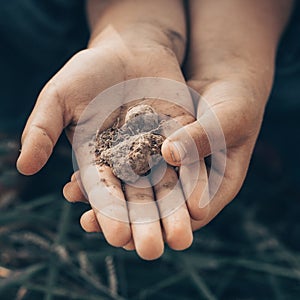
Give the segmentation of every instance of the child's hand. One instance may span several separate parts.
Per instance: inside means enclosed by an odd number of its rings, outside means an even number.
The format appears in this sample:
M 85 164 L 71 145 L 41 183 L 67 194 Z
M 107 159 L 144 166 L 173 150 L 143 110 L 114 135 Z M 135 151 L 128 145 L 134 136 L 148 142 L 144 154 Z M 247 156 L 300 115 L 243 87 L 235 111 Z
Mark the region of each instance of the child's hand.
M 186 67 L 186 73 L 189 83 L 207 102 L 216 115 L 222 128 L 226 143 L 226 166 L 216 158 L 216 164 L 212 164 L 211 169 L 215 168 L 223 177 L 219 189 L 208 206 L 206 213 L 202 214 L 202 210 L 193 205 L 188 205 L 191 217 L 200 221 L 192 227 L 196 228 L 206 224 L 235 197 L 244 181 L 252 153 L 260 128 L 265 107 L 272 87 L 275 65 L 275 58 L 279 39 L 290 15 L 293 1 L 279 0 L 251 0 L 205 1 L 189 0 L 190 29 L 190 45 Z M 214 132 L 215 123 L 211 122 L 210 115 L 201 109 L 201 101 L 197 111 L 198 122 L 188 126 L 186 130 L 190 132 L 198 146 L 200 156 L 204 157 L 211 152 L 206 133 Z M 182 135 L 179 133 L 169 138 L 175 141 L 182 141 Z M 217 138 L 217 144 L 222 140 Z M 163 154 L 167 149 L 163 147 Z M 165 157 L 171 163 L 169 159 L 165 153 Z M 223 167 L 225 172 L 223 176 Z
M 49 157 L 58 138 L 64 128 L 70 141 L 72 141 L 76 126 L 85 130 L 89 127 L 90 120 L 83 124 L 77 123 L 83 111 L 92 99 L 101 91 L 118 82 L 135 77 L 151 76 L 166 77 L 183 81 L 179 64 L 174 54 L 162 47 L 156 46 L 134 52 L 134 62 L 123 53 L 118 53 L 106 43 L 105 47 L 86 50 L 76 55 L 51 81 L 43 90 L 25 128 L 22 140 L 22 150 L 18 163 L 18 169 L 24 174 L 28 175 L 33 174 L 43 167 Z M 131 226 L 137 250 L 143 258 L 155 258 L 161 255 L 163 251 L 163 240 L 159 217 L 158 221 L 143 225 Z M 176 249 L 182 249 L 188 247 L 192 241 L 192 234 L 189 215 L 183 199 L 183 206 L 171 216 L 163 220 L 165 234 L 170 245 Z M 115 246 L 124 246 L 131 240 L 131 230 L 129 220 L 117 221 L 97 212 L 97 219 L 108 242 Z M 99 173 L 110 186 L 116 187 L 114 191 L 119 199 L 124 199 L 124 206 L 119 208 L 116 204 L 114 209 L 119 213 L 128 216 L 124 197 L 120 181 L 113 176 L 109 168 L 102 167 L 103 172 Z M 152 198 L 154 214 L 159 215 L 154 200 L 150 183 L 148 183 L 149 187 L 142 190 L 135 189 L 129 186 L 126 187 L 126 197 L 128 201 L 140 201 L 139 197 L 143 196 L 146 201 Z M 182 111 L 175 110 L 171 107 L 163 105 L 152 100 L 151 105 L 160 113 L 165 113 L 175 118 L 179 115 L 183 125 L 191 122 L 193 118 L 188 115 L 184 119 Z M 101 195 L 95 193 L 92 186 L 87 187 L 87 181 L 91 182 L 87 176 L 82 180 L 89 196 L 95 201 L 101 201 Z M 161 183 L 156 192 L 156 197 L 165 193 L 164 183 Z M 175 171 L 170 168 L 171 178 L 177 178 Z M 101 112 L 107 117 L 107 111 Z M 90 149 L 86 150 L 88 156 Z M 148 247 L 150 242 L 153 247 Z
M 194 123 L 189 115 L 185 114 L 183 124 L 192 123 L 185 128 L 193 137 L 198 149 L 201 166 L 201 173 L 195 175 L 193 161 L 188 162 L 188 154 L 181 169 L 183 190 L 188 186 L 190 179 L 198 184 L 184 204 L 174 213 L 164 220 L 162 229 L 159 221 L 132 227 L 132 236 L 125 199 L 120 183 L 112 174 L 109 168 L 103 167 L 104 178 L 123 202 L 123 208 L 118 207 L 122 215 L 128 215 L 128 222 L 121 222 L 92 211 L 87 212 L 82 218 L 82 226 L 88 231 L 99 231 L 100 227 L 108 241 L 115 246 L 135 247 L 140 256 L 147 259 L 154 259 L 163 253 L 163 237 L 173 249 L 183 249 L 189 246 L 192 240 L 191 230 L 199 228 L 211 220 L 237 193 L 244 179 L 261 122 L 265 105 L 271 86 L 273 73 L 276 44 L 285 20 L 284 16 L 276 23 L 282 9 L 273 14 L 261 16 L 263 10 L 258 6 L 263 2 L 271 5 L 272 1 L 256 1 L 254 6 L 248 0 L 249 10 L 239 6 L 239 0 L 233 6 L 213 1 L 206 2 L 194 0 L 189 2 L 196 7 L 191 9 L 192 18 L 191 47 L 188 72 L 189 84 L 201 94 L 208 101 L 209 107 L 197 107 L 198 122 Z M 117 83 L 128 79 L 142 77 L 164 77 L 183 82 L 179 64 L 184 51 L 176 47 L 168 47 L 175 44 L 160 30 L 153 30 L 153 25 L 144 27 L 136 25 L 122 32 L 124 39 L 114 34 L 111 30 L 97 35 L 92 41 L 91 48 L 78 54 L 50 81 L 42 92 L 25 128 L 22 140 L 22 150 L 18 163 L 19 170 L 25 174 L 34 174 L 46 163 L 61 132 L 65 127 L 71 140 L 79 118 L 84 109 L 96 95 L 105 89 Z M 212 164 L 212 170 L 207 169 L 203 157 L 209 155 L 211 150 L 206 133 L 214 132 L 215 122 L 211 109 L 218 118 L 225 136 L 227 152 L 219 152 L 221 160 L 226 156 L 226 165 L 220 163 Z M 138 2 L 137 1 L 115 1 L 113 6 L 124 5 L 128 3 L 132 6 L 128 14 L 122 9 L 116 9 L 116 26 L 121 29 L 124 16 L 131 17 L 137 3 L 158 6 L 165 4 L 166 9 L 181 1 L 167 0 Z M 167 138 L 162 148 L 163 156 L 170 164 L 177 165 L 181 164 L 172 142 L 177 141 L 182 144 L 184 139 L 180 131 Z M 216 175 L 220 171 L 221 186 L 211 202 L 207 202 L 208 196 L 206 189 L 209 176 L 214 170 Z M 168 188 L 173 187 L 177 177 L 173 169 L 169 168 L 167 174 L 168 181 L 156 186 L 156 198 L 162 197 Z M 74 180 L 65 189 L 66 197 L 75 200 L 83 197 Z M 144 199 L 153 200 L 152 189 L 146 184 L 142 193 Z M 136 201 L 137 192 L 129 187 L 125 190 L 126 197 Z M 237 19 L 228 19 L 234 8 L 240 8 Z M 89 178 L 84 174 L 82 178 L 83 185 L 87 188 Z M 182 157 L 189 152 L 189 144 L 185 143 Z M 151 12 L 150 21 L 162 11 L 158 9 L 157 13 Z M 177 190 L 178 199 L 184 199 L 182 190 Z M 144 33 L 150 31 L 151 39 L 144 38 Z M 222 11 L 220 15 L 210 17 L 209 14 Z M 153 201 L 153 214 L 159 213 Z M 217 143 L 223 136 L 216 135 Z M 219 46 L 215 41 L 223 41 Z M 147 16 L 148 7 L 143 17 Z M 222 172 L 225 165 L 224 179 Z M 190 222 L 190 216 L 195 219 Z
M 35 107 L 26 125 L 22 138 L 22 149 L 17 165 L 20 172 L 27 175 L 35 174 L 44 166 L 52 152 L 53 148 L 64 128 L 71 142 L 75 128 L 82 113 L 87 106 L 99 93 L 115 84 L 129 79 L 143 77 L 162 77 L 184 82 L 180 67 L 184 51 L 184 25 L 183 10 L 181 1 L 168 0 L 138 1 L 114 1 L 111 7 L 107 6 L 102 19 L 116 20 L 115 26 L 108 26 L 104 31 L 103 24 L 96 22 L 95 29 L 88 49 L 77 54 L 54 76 L 41 92 Z M 159 257 L 163 251 L 162 229 L 159 221 L 131 228 L 135 237 L 135 246 L 140 256 L 149 259 Z M 192 234 L 189 215 L 184 202 L 182 206 L 176 213 L 165 219 L 164 224 L 165 234 L 170 245 L 176 249 L 184 249 L 192 243 Z M 129 221 L 125 222 L 118 221 L 97 213 L 97 221 L 94 222 L 95 226 L 99 223 L 109 243 L 116 246 L 124 246 L 132 240 L 132 236 Z M 121 199 L 125 198 L 119 182 L 112 174 L 109 168 L 103 167 L 105 180 L 115 187 L 115 192 Z M 128 186 L 126 196 L 133 201 L 139 201 L 134 197 L 138 194 Z M 147 186 L 143 192 L 145 199 L 153 199 L 152 188 Z M 133 11 L 138 11 L 141 15 L 136 23 L 128 25 L 128 19 L 134 19 Z M 162 12 L 175 18 L 169 25 L 168 18 L 161 18 Z M 124 207 L 116 207 L 116 210 L 120 209 L 122 214 L 128 215 L 125 200 Z M 83 176 L 84 187 L 88 192 L 92 189 L 86 186 L 90 179 Z M 157 193 L 164 194 L 166 185 L 162 185 Z M 156 206 L 153 201 L 153 213 L 159 215 Z M 131 7 L 127 14 L 123 9 L 127 4 Z M 176 173 L 170 168 L 168 172 L 174 178 Z M 187 116 L 186 124 L 191 122 L 191 117 Z M 161 17 L 156 23 L 154 17 Z M 169 114 L 169 109 L 164 110 Z
M 289 14 L 291 1 L 278 0 L 252 1 L 241 1 L 234 0 L 223 2 L 190 0 L 191 33 L 190 50 L 187 69 L 188 83 L 207 100 L 209 109 L 205 109 L 201 104 L 197 107 L 197 122 L 187 125 L 186 129 L 193 137 L 198 148 L 201 165 L 201 173 L 197 174 L 193 171 L 193 161 L 181 168 L 183 185 L 183 189 L 188 186 L 190 181 L 196 181 L 197 185 L 187 202 L 188 209 L 192 220 L 192 228 L 196 229 L 206 224 L 228 203 L 233 199 L 238 192 L 246 175 L 251 155 L 261 124 L 265 105 L 271 88 L 274 71 L 274 60 L 279 37 Z M 184 135 L 182 131 L 176 133 L 165 142 L 162 148 L 164 158 L 171 164 L 180 166 L 180 158 L 175 163 L 173 159 L 178 148 L 184 149 L 181 157 L 185 156 L 187 161 L 189 156 L 189 145 L 185 143 L 184 147 L 173 147 L 171 142 L 177 141 L 181 145 L 184 141 Z M 224 133 L 227 148 L 225 152 L 220 151 L 215 163 L 208 167 L 204 164 L 203 157 L 209 155 L 212 150 L 219 150 L 216 145 L 223 139 L 214 134 L 216 122 L 212 110 L 217 117 Z M 208 195 L 206 188 L 207 183 L 212 172 L 220 175 L 214 178 L 222 183 L 211 202 L 207 201 Z M 83 227 L 90 231 L 100 230 L 95 218 L 94 213 L 90 211 L 83 216 L 82 221 Z M 73 200 L 79 200 L 82 196 L 77 184 L 75 180 L 67 185 L 65 190 Z M 212 149 L 208 141 L 207 133 L 212 133 L 216 139 L 214 145 L 218 149 Z M 125 248 L 134 248 L 132 241 Z M 215 187 L 208 187 L 215 192 Z
M 186 201 L 186 205 L 182 205 L 179 210 L 162 220 L 162 229 L 164 233 L 164 239 L 173 249 L 184 249 L 192 242 L 191 229 L 196 230 L 205 225 L 219 213 L 236 195 L 240 189 L 247 172 L 251 156 L 260 127 L 264 110 L 263 91 L 255 99 L 254 95 L 258 88 L 250 77 L 241 79 L 233 77 L 207 83 L 198 81 L 189 81 L 189 85 L 202 96 L 202 100 L 198 102 L 197 113 L 197 122 L 188 113 L 182 117 L 181 124 L 188 124 L 182 129 L 169 136 L 162 146 L 162 153 L 166 161 L 171 165 L 180 167 L 180 176 L 182 191 L 176 190 L 177 200 Z M 159 225 L 154 222 L 149 225 L 132 225 L 132 239 L 124 248 L 129 249 L 135 249 L 143 258 L 155 257 L 146 255 L 147 251 L 154 253 L 153 247 L 159 244 L 161 248 L 162 237 Z M 73 202 L 83 200 L 83 195 L 80 188 L 81 182 L 80 176 L 78 172 L 65 187 L 64 191 L 66 198 Z M 159 186 L 154 186 L 155 199 L 160 200 L 161 195 L 168 191 L 168 186 L 174 187 L 178 179 L 175 171 L 170 167 L 164 179 L 160 182 Z M 99 227 L 99 216 L 96 217 L 93 211 L 88 211 L 82 216 L 81 223 L 85 231 L 103 231 L 108 229 Z M 208 157 L 212 150 L 214 158 L 208 166 L 204 162 L 204 157 Z M 191 155 L 195 143 L 198 150 L 198 158 Z M 159 101 L 151 104 L 156 107 L 163 113 L 163 109 Z M 154 198 L 149 189 L 148 197 L 142 197 L 149 200 Z M 194 140 L 187 140 L 187 134 L 191 136 Z M 146 193 L 146 189 L 139 193 L 136 189 L 136 194 Z M 197 161 L 200 161 L 200 169 L 197 168 Z M 194 187 L 192 191 L 187 191 L 190 186 Z M 211 194 L 208 193 L 208 185 Z M 155 232 L 154 237 L 150 234 Z M 120 234 L 117 240 L 120 241 Z M 182 150 L 179 154 L 178 149 Z M 185 198 L 188 193 L 189 197 Z
M 88 150 L 78 151 L 84 154 L 79 159 L 80 172 L 73 176 L 71 182 L 66 185 L 64 191 L 65 197 L 73 202 L 83 200 L 82 190 L 77 184 L 84 186 L 90 202 L 94 209 L 84 214 L 81 220 L 82 227 L 88 231 L 100 231 L 100 227 L 108 242 L 115 246 L 121 246 L 130 247 L 134 244 L 139 255 L 146 259 L 153 259 L 159 257 L 163 251 L 163 239 L 167 242 L 172 249 L 181 250 L 189 247 L 192 241 L 192 231 L 189 213 L 186 205 L 184 192 L 181 187 L 175 169 L 169 166 L 166 170 L 159 166 L 153 170 L 148 177 L 140 177 L 137 182 L 129 184 L 123 183 L 122 187 L 120 181 L 113 174 L 109 167 L 103 166 L 95 171 L 95 167 L 90 164 L 91 159 L 85 160 Z M 179 106 L 160 100 L 149 99 L 138 103 L 150 105 L 160 115 L 166 114 L 182 126 L 194 122 L 194 117 Z M 121 109 L 118 114 L 113 114 L 111 121 L 106 123 L 110 125 L 117 119 L 123 120 L 124 116 Z M 131 226 L 131 241 L 128 240 L 129 228 L 129 222 Z M 188 105 L 189 96 L 185 99 Z M 106 205 L 110 208 L 108 213 Z M 83 128 L 89 125 L 85 123 Z

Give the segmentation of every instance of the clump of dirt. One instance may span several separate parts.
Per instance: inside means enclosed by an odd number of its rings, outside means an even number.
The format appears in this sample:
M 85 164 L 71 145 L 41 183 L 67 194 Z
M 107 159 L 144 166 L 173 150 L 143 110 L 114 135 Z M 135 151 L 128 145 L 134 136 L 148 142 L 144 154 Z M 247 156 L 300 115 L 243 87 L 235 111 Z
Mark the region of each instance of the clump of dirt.
M 161 153 L 161 146 L 165 139 L 161 132 L 161 121 L 158 115 L 150 105 L 138 105 L 129 109 L 125 117 L 125 122 L 123 126 L 119 128 L 119 120 L 110 128 L 104 131 L 98 131 L 95 138 L 95 148 L 96 164 L 100 166 L 107 165 L 111 167 L 112 171 L 117 177 L 126 182 L 133 182 L 137 181 L 139 177 L 145 175 L 150 171 L 152 167 L 160 162 L 162 158 Z

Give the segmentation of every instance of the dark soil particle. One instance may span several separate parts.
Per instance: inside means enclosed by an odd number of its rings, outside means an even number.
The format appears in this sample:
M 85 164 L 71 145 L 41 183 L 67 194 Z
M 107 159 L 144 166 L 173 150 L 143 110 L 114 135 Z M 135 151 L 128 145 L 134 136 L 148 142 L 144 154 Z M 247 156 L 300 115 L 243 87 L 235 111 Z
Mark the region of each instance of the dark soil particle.
M 160 128 L 161 122 L 158 114 L 154 111 L 152 107 L 148 105 L 138 105 L 129 109 L 126 115 L 124 125 L 119 128 L 118 120 L 113 126 L 102 132 L 97 131 L 94 142 L 94 149 L 96 160 L 96 164 L 100 166 L 105 165 L 110 166 L 115 176 L 126 182 L 134 182 L 138 180 L 140 176 L 148 174 L 153 166 L 159 163 L 162 159 L 161 152 L 161 147 L 165 138 L 161 135 Z

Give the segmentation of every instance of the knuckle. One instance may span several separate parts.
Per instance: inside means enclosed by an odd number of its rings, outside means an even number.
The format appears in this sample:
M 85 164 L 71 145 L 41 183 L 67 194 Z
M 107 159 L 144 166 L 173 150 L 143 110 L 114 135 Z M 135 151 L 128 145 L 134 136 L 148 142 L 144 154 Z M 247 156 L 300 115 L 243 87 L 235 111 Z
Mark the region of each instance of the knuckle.
M 65 85 L 61 83 L 53 77 L 48 83 L 47 83 L 45 87 L 42 91 L 40 95 L 40 97 L 46 98 L 52 101 L 56 101 L 60 103 L 64 101 L 66 93 L 66 89 Z
M 208 134 L 205 129 L 200 122 L 196 121 L 190 125 L 190 131 L 198 151 L 198 154 L 202 157 L 207 156 L 211 151 L 211 144 Z
M 178 176 L 176 172 L 173 167 L 168 166 L 166 170 L 165 171 L 164 178 L 155 185 L 155 191 L 157 195 L 161 195 L 166 193 L 167 192 L 173 191 L 176 187 L 178 183 Z
M 49 106 L 54 107 L 62 113 L 63 120 L 62 120 L 64 128 L 66 126 L 68 122 L 66 117 L 67 111 L 70 115 L 70 111 L 67 108 L 67 99 L 72 97 L 70 94 L 70 87 L 73 85 L 70 83 L 66 84 L 66 80 L 60 79 L 62 80 L 56 79 L 56 76 L 50 80 L 43 89 L 40 94 L 38 98 L 38 102 L 41 101 Z
M 47 144 L 42 143 L 47 153 L 51 153 L 54 146 L 56 142 L 54 137 L 50 134 L 49 129 L 42 125 L 38 123 L 32 123 L 31 126 L 31 130 L 36 132 L 39 134 L 40 138 L 46 138 L 47 142 Z

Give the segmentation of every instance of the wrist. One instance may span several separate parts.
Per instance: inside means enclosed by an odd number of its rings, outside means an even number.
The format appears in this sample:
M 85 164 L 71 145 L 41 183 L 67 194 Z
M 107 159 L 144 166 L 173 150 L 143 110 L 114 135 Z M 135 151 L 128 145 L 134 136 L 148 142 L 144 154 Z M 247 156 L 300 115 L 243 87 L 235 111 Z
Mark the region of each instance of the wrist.
M 198 82 L 200 86 L 206 86 L 212 83 L 224 81 L 229 82 L 235 82 L 237 86 L 243 86 L 249 90 L 254 91 L 257 99 L 266 104 L 272 88 L 275 68 L 275 63 L 270 60 L 263 60 L 259 65 L 253 61 L 255 60 L 250 61 L 246 58 L 238 57 L 228 57 L 222 61 L 215 61 L 215 63 L 197 65 L 187 69 L 188 77 L 190 80 Z
M 163 48 L 176 56 L 179 63 L 182 63 L 184 57 L 186 44 L 186 38 L 184 34 L 170 29 L 163 26 L 156 25 L 149 23 L 139 23 L 128 24 L 121 29 L 110 26 L 106 27 L 104 30 L 95 29 L 92 33 L 88 44 L 88 48 L 94 48 L 105 45 L 109 47 L 115 48 L 116 44 L 122 44 L 124 49 L 125 48 L 133 53 L 137 50 L 144 49 L 159 48 Z

